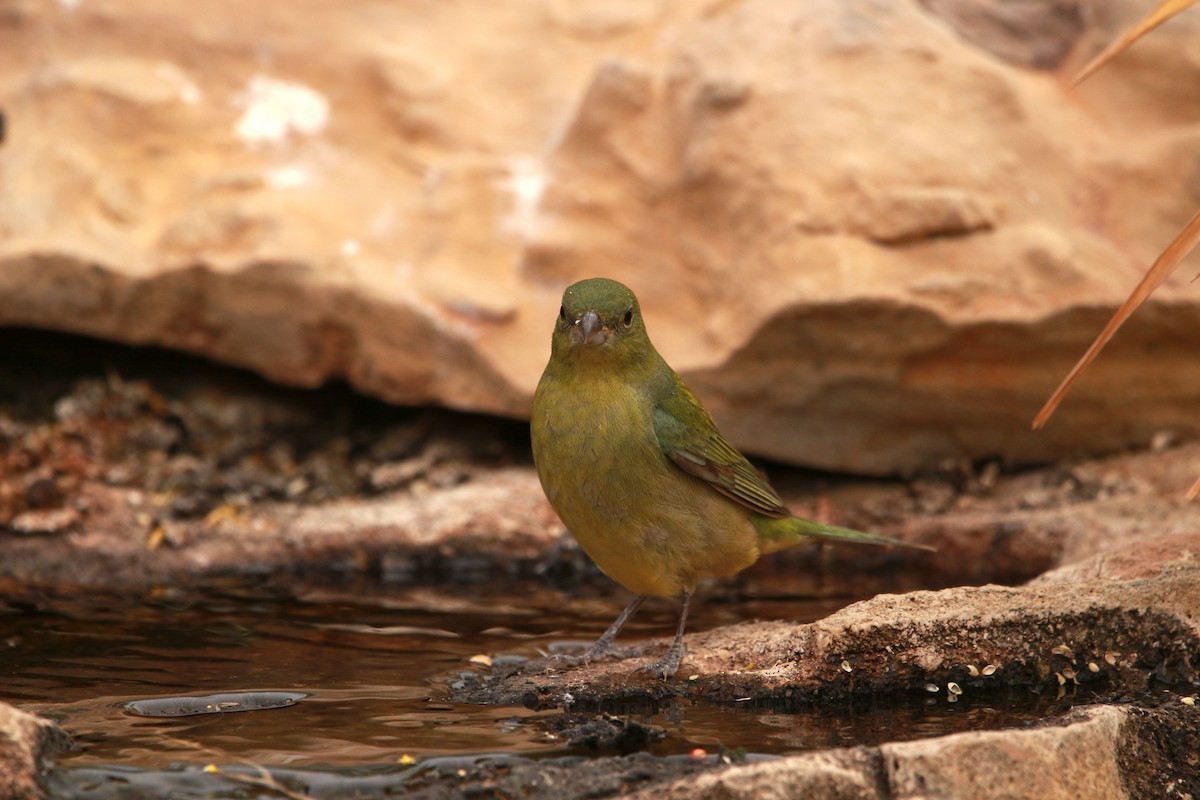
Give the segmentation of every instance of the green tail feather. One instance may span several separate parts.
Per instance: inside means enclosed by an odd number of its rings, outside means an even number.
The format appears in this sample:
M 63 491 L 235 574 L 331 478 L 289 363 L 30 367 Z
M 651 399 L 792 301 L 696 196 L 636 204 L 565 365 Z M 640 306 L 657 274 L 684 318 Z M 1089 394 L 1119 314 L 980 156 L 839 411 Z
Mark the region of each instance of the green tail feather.
M 937 549 L 926 545 L 902 541 L 894 538 L 816 522 L 794 517 L 780 518 L 757 517 L 754 522 L 759 535 L 760 552 L 765 554 L 795 546 L 809 540 L 814 537 L 823 539 L 853 543 L 889 546 L 898 546 L 933 551 Z

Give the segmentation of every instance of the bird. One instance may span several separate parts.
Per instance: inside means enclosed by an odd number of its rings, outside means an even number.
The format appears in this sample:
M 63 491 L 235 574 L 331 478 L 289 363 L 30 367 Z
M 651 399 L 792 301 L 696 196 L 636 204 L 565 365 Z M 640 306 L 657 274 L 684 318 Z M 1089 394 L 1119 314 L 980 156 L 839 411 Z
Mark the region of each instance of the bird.
M 674 641 L 659 661 L 642 668 L 666 680 L 676 674 L 684 657 L 683 637 L 693 592 L 700 579 L 733 575 L 755 563 L 760 556 L 815 539 L 932 548 L 793 516 L 776 491 L 721 433 L 701 402 L 652 345 L 637 298 L 626 285 L 604 277 L 576 282 L 565 289 L 551 339 L 551 355 L 535 390 L 531 413 L 531 442 L 536 471 L 548 501 L 582 548 L 603 572 L 635 595 L 628 606 L 577 662 L 630 654 L 614 645 L 620 631 L 648 597 L 682 598 L 682 607 Z

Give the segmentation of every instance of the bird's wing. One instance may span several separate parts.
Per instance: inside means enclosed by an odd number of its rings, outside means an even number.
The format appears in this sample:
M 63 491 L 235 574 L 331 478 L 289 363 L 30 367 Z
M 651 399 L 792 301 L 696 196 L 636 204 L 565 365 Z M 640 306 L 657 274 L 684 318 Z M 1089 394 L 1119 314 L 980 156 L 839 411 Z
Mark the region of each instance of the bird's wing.
M 790 513 L 777 493 L 757 472 L 744 456 L 722 437 L 711 417 L 681 380 L 676 378 L 672 391 L 655 406 L 654 428 L 660 447 L 668 458 L 686 472 L 705 481 L 716 490 L 755 512 L 773 518 L 789 517 Z

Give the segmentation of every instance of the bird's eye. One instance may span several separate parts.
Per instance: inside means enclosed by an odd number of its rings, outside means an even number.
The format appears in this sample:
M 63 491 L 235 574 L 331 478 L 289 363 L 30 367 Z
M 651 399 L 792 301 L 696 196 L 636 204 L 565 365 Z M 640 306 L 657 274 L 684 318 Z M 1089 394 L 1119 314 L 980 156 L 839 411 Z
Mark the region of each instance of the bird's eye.
M 634 317 L 633 309 L 628 309 L 624 315 L 623 320 L 623 324 L 627 327 L 631 325 Z
M 560 306 L 559 316 L 559 320 L 565 322 L 567 318 L 567 314 L 565 310 L 565 306 Z

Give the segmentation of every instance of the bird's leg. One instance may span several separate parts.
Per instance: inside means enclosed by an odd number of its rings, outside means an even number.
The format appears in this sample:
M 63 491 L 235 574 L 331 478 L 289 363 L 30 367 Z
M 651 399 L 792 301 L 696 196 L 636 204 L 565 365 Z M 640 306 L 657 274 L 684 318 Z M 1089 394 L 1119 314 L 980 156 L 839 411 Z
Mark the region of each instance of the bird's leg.
M 636 672 L 647 671 L 668 680 L 679 670 L 684 654 L 683 638 L 692 592 L 689 590 L 685 590 L 682 597 L 682 609 L 676 635 L 673 643 L 660 660 L 652 664 L 637 668 Z
M 639 650 L 618 648 L 614 646 L 615 639 L 624 626 L 646 600 L 646 596 L 640 595 L 634 597 L 617 618 L 592 646 L 580 655 L 557 654 L 551 657 L 551 661 L 560 664 L 573 665 L 584 664 L 614 655 L 622 658 L 626 658 L 638 654 Z
M 634 597 L 617 618 L 590 648 L 584 653 L 584 660 L 591 661 L 614 654 L 621 654 L 626 657 L 634 653 L 615 648 L 614 643 L 616 637 L 624 626 L 646 600 L 646 595 L 639 595 Z

